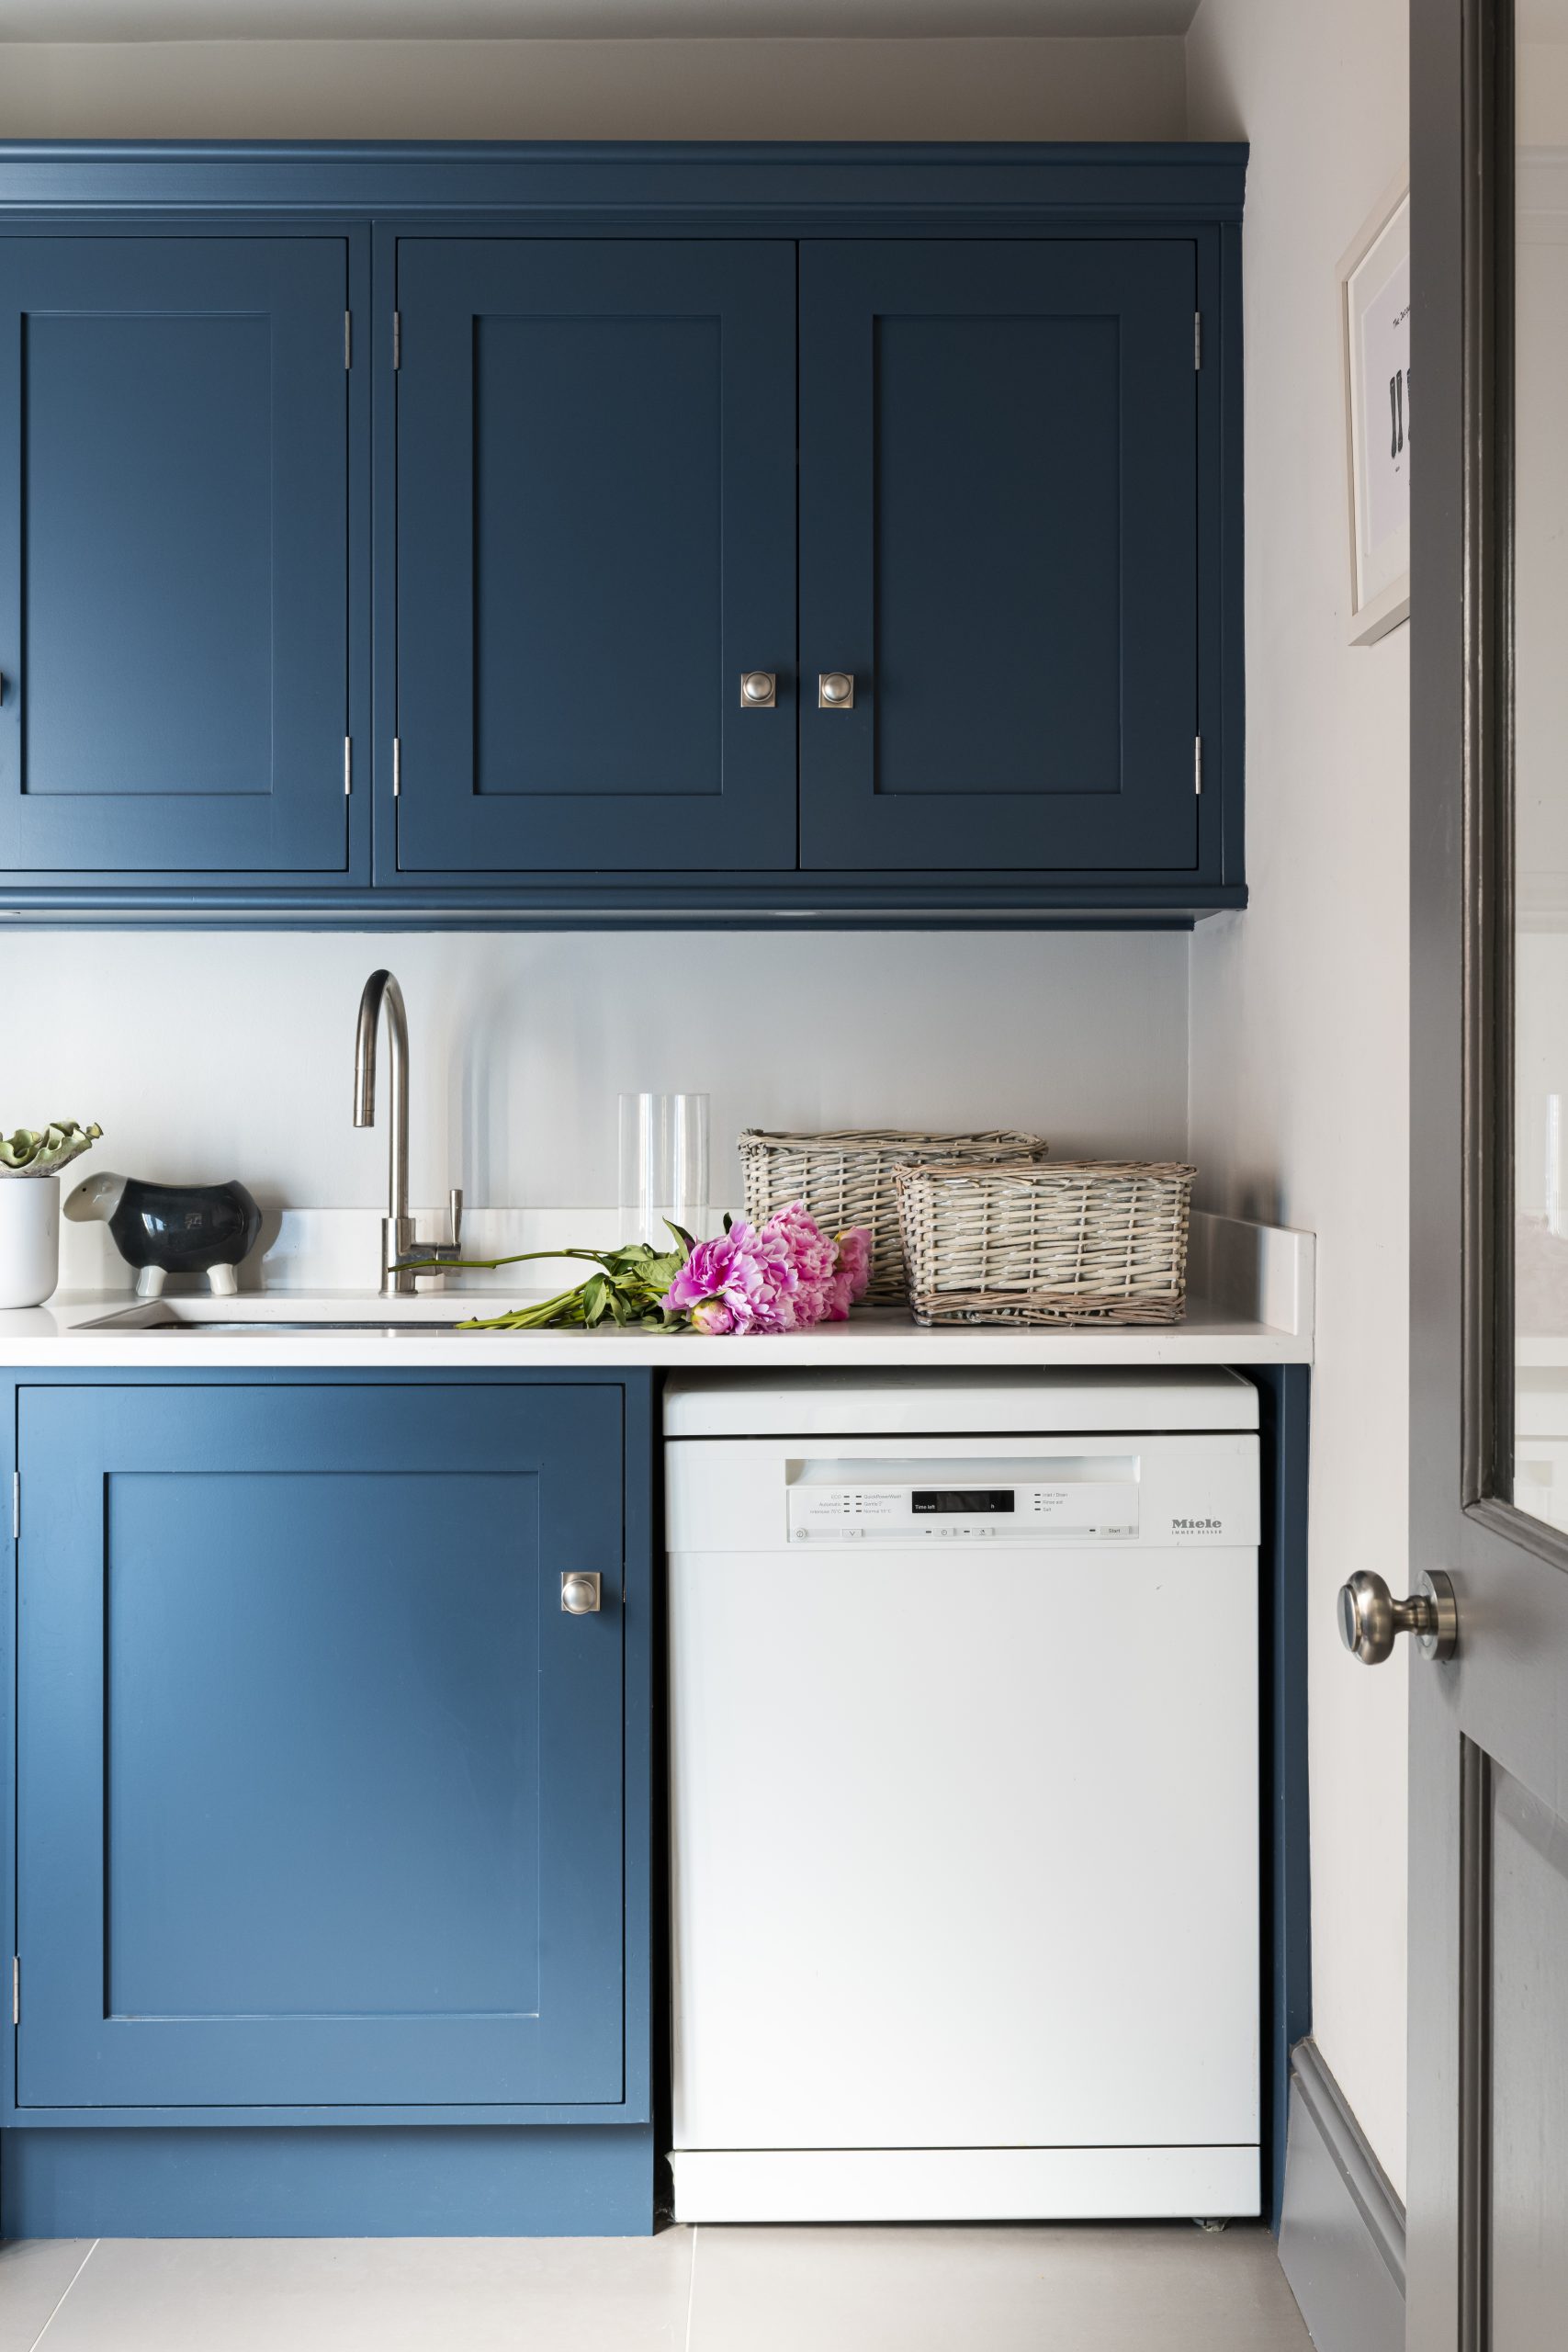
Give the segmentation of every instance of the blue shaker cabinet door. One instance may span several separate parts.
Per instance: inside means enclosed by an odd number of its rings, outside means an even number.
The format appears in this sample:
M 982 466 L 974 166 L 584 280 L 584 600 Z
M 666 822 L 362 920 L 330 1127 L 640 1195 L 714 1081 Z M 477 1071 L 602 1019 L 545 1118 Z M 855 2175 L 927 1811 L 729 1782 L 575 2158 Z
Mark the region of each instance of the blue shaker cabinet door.
M 852 242 L 806 244 L 801 253 L 801 864 L 810 869 L 1173 869 L 1196 865 L 1197 555 L 1193 244 L 1172 241 Z M 852 675 L 853 707 L 818 707 L 818 673 Z
M 795 248 L 787 243 L 401 240 L 399 246 L 397 636 L 398 869 L 402 874 L 791 868 L 795 865 Z M 744 707 L 740 677 L 752 670 L 776 673 L 776 705 Z
M 340 238 L 0 238 L 0 868 L 106 875 L 344 870 L 348 599 L 346 246 Z
M 617 2101 L 623 2094 L 622 1430 L 619 1389 L 398 1385 L 134 1386 L 25 1391 L 21 1403 L 18 1905 L 23 2013 L 17 2040 L 21 2107 L 405 2105 Z M 564 1614 L 560 1577 L 575 1569 L 602 1575 L 601 1613 Z

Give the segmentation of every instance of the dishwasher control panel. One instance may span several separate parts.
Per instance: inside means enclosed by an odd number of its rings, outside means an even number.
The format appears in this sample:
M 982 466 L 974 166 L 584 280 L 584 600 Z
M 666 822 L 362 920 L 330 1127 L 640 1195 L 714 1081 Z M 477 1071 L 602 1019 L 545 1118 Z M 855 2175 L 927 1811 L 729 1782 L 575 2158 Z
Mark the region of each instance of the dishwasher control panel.
M 1008 1541 L 1032 1543 L 1135 1540 L 1139 1532 L 1139 1464 L 1136 1456 L 1058 1456 L 1044 1462 L 924 1461 L 913 1464 L 795 1462 L 786 1465 L 789 1537 L 792 1543 L 891 1540 L 904 1544 Z

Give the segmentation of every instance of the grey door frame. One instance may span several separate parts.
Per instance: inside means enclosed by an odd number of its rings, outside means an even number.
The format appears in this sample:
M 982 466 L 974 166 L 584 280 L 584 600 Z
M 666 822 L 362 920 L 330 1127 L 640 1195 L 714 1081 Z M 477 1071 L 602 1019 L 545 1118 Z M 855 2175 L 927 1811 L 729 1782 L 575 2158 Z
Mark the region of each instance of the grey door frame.
M 1449 1665 L 1410 1657 L 1410 2124 L 1407 2254 L 1408 2352 L 1485 2352 L 1493 2337 L 1491 1816 L 1499 1766 L 1560 1815 L 1568 1815 L 1568 1739 L 1553 1727 L 1554 1699 L 1568 1666 L 1568 1539 L 1507 1501 L 1512 1461 L 1512 1057 L 1511 629 L 1513 72 L 1510 0 L 1411 0 L 1412 377 L 1421 390 L 1412 481 L 1411 1578 L 1439 1568 L 1453 1576 L 1460 1612 L 1460 1653 Z

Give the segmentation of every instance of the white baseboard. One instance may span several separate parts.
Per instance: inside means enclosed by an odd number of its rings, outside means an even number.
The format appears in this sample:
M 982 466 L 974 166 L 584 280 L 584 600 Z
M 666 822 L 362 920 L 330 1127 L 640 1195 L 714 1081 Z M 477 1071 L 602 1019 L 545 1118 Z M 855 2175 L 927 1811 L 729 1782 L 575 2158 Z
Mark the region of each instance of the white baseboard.
M 816 2150 L 810 2151 L 685 2151 L 671 2154 L 675 2219 L 681 2222 L 927 2222 L 1191 2218 L 1255 2215 L 1259 2211 L 1259 2153 L 1256 2146 L 1162 2148 Z
M 1314 2042 L 1306 2039 L 1292 2052 L 1285 2186 L 1279 2248 L 1282 2267 L 1318 2352 L 1405 2352 L 1404 2211 Z

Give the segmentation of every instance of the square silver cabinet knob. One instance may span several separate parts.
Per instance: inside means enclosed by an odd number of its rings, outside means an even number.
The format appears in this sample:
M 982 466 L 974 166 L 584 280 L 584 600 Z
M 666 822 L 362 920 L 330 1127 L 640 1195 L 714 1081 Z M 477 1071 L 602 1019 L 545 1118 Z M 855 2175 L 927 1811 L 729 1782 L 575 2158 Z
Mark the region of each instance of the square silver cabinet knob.
M 740 683 L 740 699 L 742 707 L 750 708 L 771 708 L 776 707 L 776 673 L 754 671 L 742 673 Z
M 818 674 L 818 708 L 852 709 L 854 702 L 854 680 L 852 674 L 836 671 Z
M 576 1615 L 600 1612 L 602 1606 L 602 1586 L 600 1574 L 592 1572 L 568 1572 L 561 1576 L 560 1604 L 563 1612 Z

